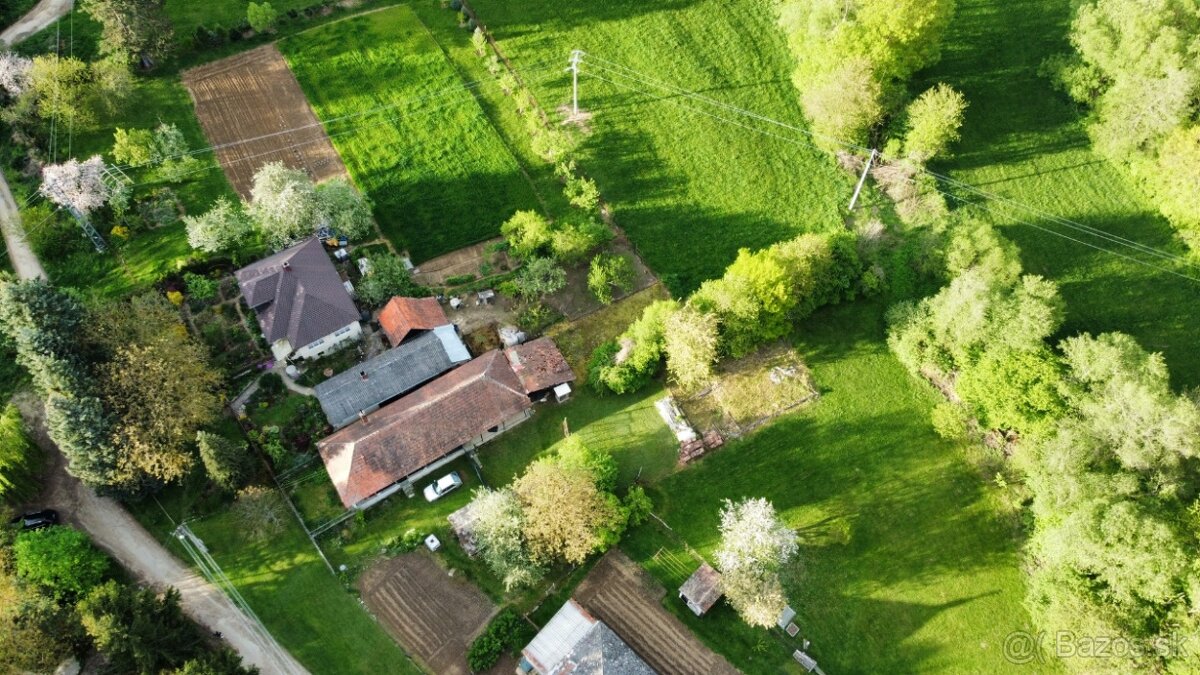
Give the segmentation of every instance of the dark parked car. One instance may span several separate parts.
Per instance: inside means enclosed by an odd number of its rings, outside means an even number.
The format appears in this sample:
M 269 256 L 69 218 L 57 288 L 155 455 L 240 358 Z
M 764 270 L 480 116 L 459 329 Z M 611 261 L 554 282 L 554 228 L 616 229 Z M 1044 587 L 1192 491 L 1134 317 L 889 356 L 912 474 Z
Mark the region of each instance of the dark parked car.
M 19 524 L 23 530 L 34 530 L 43 528 L 58 524 L 59 518 L 57 511 L 50 509 L 40 511 L 27 513 L 17 517 L 10 521 L 14 524 Z

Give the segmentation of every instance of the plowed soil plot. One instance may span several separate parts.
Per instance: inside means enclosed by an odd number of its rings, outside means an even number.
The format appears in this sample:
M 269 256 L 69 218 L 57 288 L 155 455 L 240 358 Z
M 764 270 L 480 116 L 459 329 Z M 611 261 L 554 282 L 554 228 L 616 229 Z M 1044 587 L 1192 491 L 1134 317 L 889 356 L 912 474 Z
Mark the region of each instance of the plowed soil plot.
M 310 107 L 296 80 L 279 51 L 272 44 L 186 71 L 181 79 L 193 98 L 199 120 L 209 141 L 216 149 L 217 157 L 231 184 L 244 198 L 248 198 L 254 172 L 265 163 L 280 161 L 292 168 L 304 170 L 316 181 L 346 174 L 344 165 Z
M 655 670 L 664 675 L 733 675 L 738 672 L 723 658 L 706 647 L 681 621 L 662 606 L 665 589 L 620 551 L 614 550 L 605 555 L 575 591 L 574 597 L 583 607 L 606 624 Z
M 427 552 L 422 551 L 404 555 L 376 564 L 364 572 L 359 582 L 362 597 L 367 606 L 397 641 L 430 672 L 440 674 L 467 675 L 471 672 L 466 663 L 465 654 L 469 643 L 483 629 L 495 610 L 494 605 L 475 587 L 464 580 L 450 577 Z

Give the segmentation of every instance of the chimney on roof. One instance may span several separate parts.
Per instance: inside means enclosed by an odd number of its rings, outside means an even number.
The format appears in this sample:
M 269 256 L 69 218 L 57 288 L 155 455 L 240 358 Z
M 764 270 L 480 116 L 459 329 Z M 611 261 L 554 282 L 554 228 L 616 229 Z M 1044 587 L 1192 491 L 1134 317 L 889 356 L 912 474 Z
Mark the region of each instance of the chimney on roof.
M 290 270 L 291 266 L 289 261 L 284 261 L 282 264 L 282 268 L 285 270 Z
M 360 371 L 360 376 L 361 380 L 365 381 L 368 380 L 368 375 L 366 371 Z
M 360 410 L 358 413 L 359 419 L 363 424 L 368 424 L 368 416 L 364 411 Z

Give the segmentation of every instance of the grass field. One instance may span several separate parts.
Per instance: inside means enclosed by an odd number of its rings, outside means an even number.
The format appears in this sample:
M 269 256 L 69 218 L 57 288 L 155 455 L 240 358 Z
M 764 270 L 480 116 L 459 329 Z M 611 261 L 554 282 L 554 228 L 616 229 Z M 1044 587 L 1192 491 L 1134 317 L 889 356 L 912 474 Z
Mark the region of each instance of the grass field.
M 195 486 L 177 486 L 158 496 L 163 508 L 152 501 L 130 506 L 140 522 L 179 558 L 189 560 L 170 533 L 174 524 L 166 519 L 164 511 L 176 519 L 197 518 L 188 523 L 275 638 L 313 674 L 361 672 L 420 673 L 400 648 L 360 606 L 356 598 L 325 566 L 299 526 L 289 515 L 285 531 L 265 541 L 249 541 L 231 513 L 210 497 L 202 497 Z
M 1119 169 L 1092 152 L 1082 121 L 1083 112 L 1036 73 L 1039 63 L 1049 55 L 1070 50 L 1066 37 L 1072 4 L 1055 0 L 960 0 L 941 62 L 922 77 L 916 88 L 940 81 L 961 89 L 970 103 L 956 157 L 934 170 L 949 171 L 954 178 L 1122 237 L 1181 255 L 1183 247 L 1173 241 L 1173 231 Z M 1144 260 L 1149 257 L 1013 209 L 993 206 L 995 220 L 1020 247 L 1026 268 L 1059 281 L 1068 309 L 1063 335 L 1120 330 L 1134 335 L 1145 348 L 1165 353 L 1175 386 L 1200 385 L 1200 350 L 1196 349 L 1196 309 L 1200 296 L 1200 285 L 1031 227 L 1019 220 Z M 1200 267 L 1177 269 L 1200 279 Z
M 419 19 L 406 7 L 397 7 L 337 22 L 281 40 L 279 45 L 320 119 L 328 120 L 389 105 L 388 109 L 326 126 L 354 181 L 375 201 L 375 215 L 385 234 L 401 247 L 408 247 L 416 263 L 499 234 L 499 225 L 515 210 L 538 207 L 531 185 L 480 106 L 470 94 L 460 88 L 464 83 Z
M 1000 650 L 1006 633 L 1028 627 L 1019 562 L 1016 518 L 998 503 L 1003 497 L 964 458 L 964 448 L 936 437 L 927 421 L 934 394 L 911 379 L 883 345 L 882 306 L 861 303 L 824 310 L 802 325 L 797 347 L 806 357 L 823 396 L 816 402 L 653 486 L 656 511 L 694 548 L 709 557 L 718 543 L 717 515 L 723 498 L 767 497 L 801 536 L 800 571 L 786 584 L 803 636 L 812 641 L 811 654 L 830 673 L 925 672 L 1005 672 L 1013 669 Z M 790 659 L 790 649 L 762 631 L 747 628 L 725 604 L 698 620 L 669 594 L 667 604 L 711 646 L 748 673 L 778 673 Z M 678 573 L 652 559 L 661 547 L 678 559 L 689 560 L 686 549 L 652 523 L 638 530 L 622 545 L 670 588 L 679 583 Z
M 841 226 L 838 208 L 850 194 L 852 183 L 814 150 L 777 142 L 680 107 L 681 99 L 660 92 L 640 93 L 584 75 L 582 79 L 581 106 L 593 112 L 592 133 L 581 147 L 580 166 L 595 178 L 614 215 L 648 263 L 679 295 L 720 274 L 741 247 L 759 248 L 804 231 L 826 230 Z M 565 65 L 570 51 L 578 48 L 680 86 L 793 123 L 802 121 L 797 95 L 789 80 L 789 57 L 769 3 L 764 0 L 669 2 L 650 3 L 634 0 L 565 4 L 546 0 L 515 1 L 477 0 L 472 5 L 519 69 L 550 61 Z M 570 100 L 569 74 L 533 87 L 544 107 L 552 109 Z M 594 74 L 619 82 L 611 73 L 593 69 Z

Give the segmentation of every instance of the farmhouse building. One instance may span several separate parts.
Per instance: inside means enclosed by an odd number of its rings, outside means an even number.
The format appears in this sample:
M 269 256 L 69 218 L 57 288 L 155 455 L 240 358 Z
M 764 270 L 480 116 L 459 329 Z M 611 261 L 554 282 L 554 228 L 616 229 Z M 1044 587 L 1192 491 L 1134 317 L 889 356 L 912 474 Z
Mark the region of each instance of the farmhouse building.
M 423 333 L 398 346 L 322 382 L 315 387 L 315 393 L 329 422 L 334 429 L 339 429 L 470 359 L 469 353 L 452 325 L 447 330 Z
M 263 259 L 237 271 L 236 276 L 243 298 L 256 315 L 263 333 L 276 359 L 312 359 L 333 351 L 361 337 L 359 312 L 333 264 L 316 238 L 311 239 Z
M 505 355 L 514 371 L 520 379 L 525 390 L 531 397 L 536 398 L 574 380 L 575 376 L 566 360 L 550 338 L 544 337 L 505 349 Z
M 570 598 L 522 652 L 522 658 L 518 667 L 519 671 L 541 675 L 606 675 L 612 673 L 627 675 L 653 675 L 655 671 L 614 632 L 605 624 L 594 617 Z
M 400 490 L 411 491 L 413 483 L 525 420 L 531 415 L 532 403 L 501 351 L 494 350 L 442 375 L 424 386 L 341 429 L 318 443 L 317 447 L 332 481 L 346 508 L 364 509 Z
M 690 610 L 698 616 L 702 616 L 722 597 L 723 593 L 721 586 L 721 574 L 708 564 L 704 562 L 689 578 L 679 590 L 679 597 L 684 600 Z
M 434 298 L 419 298 L 393 297 L 379 313 L 380 326 L 393 346 L 398 346 L 414 331 L 432 330 L 450 324 L 439 302 Z

